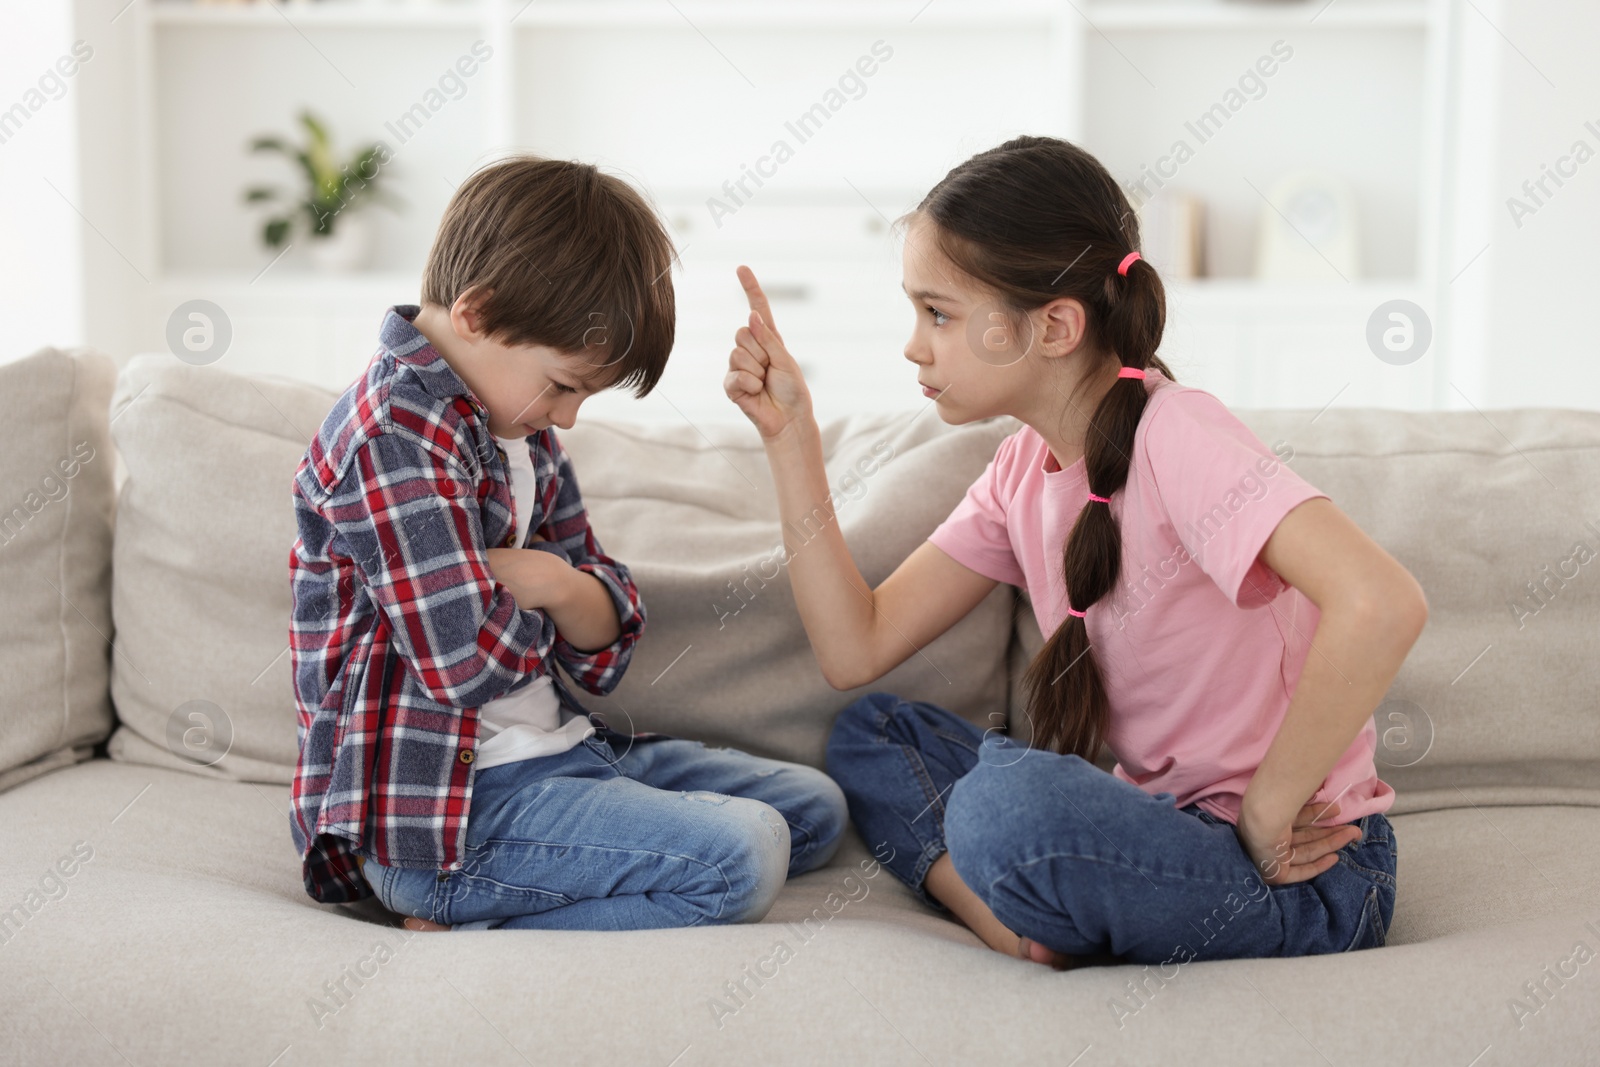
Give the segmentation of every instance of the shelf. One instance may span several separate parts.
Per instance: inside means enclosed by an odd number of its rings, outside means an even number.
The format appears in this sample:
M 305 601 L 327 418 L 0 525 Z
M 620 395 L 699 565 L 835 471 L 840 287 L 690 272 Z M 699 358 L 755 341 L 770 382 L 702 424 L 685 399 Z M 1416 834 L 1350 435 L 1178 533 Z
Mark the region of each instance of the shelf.
M 360 290 L 399 283 L 416 287 L 419 275 L 411 272 L 366 270 L 343 273 L 328 273 L 272 267 L 263 274 L 241 271 L 171 271 L 163 273 L 156 281 L 163 286 L 197 285 L 263 289 L 302 288 L 310 294 L 326 287 Z M 1317 298 L 1319 294 L 1332 298 L 1355 290 L 1388 288 L 1409 289 L 1422 285 L 1417 279 L 1405 277 L 1381 277 L 1357 278 L 1348 283 L 1311 281 L 1302 282 L 1220 277 L 1184 279 L 1163 277 L 1169 295 L 1180 291 L 1186 295 L 1207 294 L 1219 299 L 1259 298 L 1263 294 L 1278 294 L 1292 297 Z
M 1439 55 L 1451 24 L 1446 0 L 732 0 L 345 0 L 227 5 L 180 0 L 147 0 L 129 11 L 141 26 L 140 161 L 153 205 L 143 214 L 157 275 L 132 298 L 139 322 L 127 350 L 164 351 L 167 318 L 188 299 L 222 306 L 235 330 L 225 366 L 344 388 L 370 359 L 384 308 L 418 300 L 424 245 L 451 186 L 487 158 L 516 145 L 594 161 L 640 185 L 674 237 L 679 342 L 660 398 L 598 397 L 593 409 L 672 421 L 741 418 L 719 391 L 731 337 L 745 311 L 731 265 L 756 268 L 827 412 L 924 406 L 902 352 L 915 311 L 900 291 L 900 252 L 885 223 L 912 206 L 961 155 L 1028 128 L 1090 144 L 1115 175 L 1136 175 L 1239 77 L 1233 60 L 1281 35 L 1296 45 L 1295 79 L 1278 78 L 1181 179 L 1207 200 L 1215 233 L 1237 235 L 1208 262 L 1227 277 L 1169 280 L 1164 354 L 1188 381 L 1250 406 L 1320 406 L 1352 380 L 1340 403 L 1388 390 L 1423 403 L 1433 360 L 1406 371 L 1372 360 L 1363 333 L 1372 311 L 1391 299 L 1411 299 L 1435 316 L 1438 297 L 1426 275 L 1434 229 L 1406 221 L 1426 212 L 1437 180 Z M 398 228 L 383 216 L 370 272 L 316 274 L 293 252 L 276 263 L 212 189 L 233 190 L 256 177 L 231 147 L 280 120 L 300 94 L 327 98 L 336 130 L 377 128 L 422 93 L 453 51 L 480 35 L 495 46 L 487 72 L 415 143 L 395 177 L 406 200 L 425 206 Z M 1394 276 L 1295 284 L 1248 278 L 1261 202 L 1238 175 L 1268 187 L 1251 162 L 1328 167 L 1347 158 L 1368 166 L 1356 177 L 1364 212 L 1385 237 L 1363 242 L 1364 267 Z M 895 44 L 894 79 L 873 80 L 866 105 L 856 91 L 819 141 L 730 214 L 713 215 L 706 201 L 784 131 L 782 120 L 822 97 L 833 68 L 880 35 Z M 885 163 L 878 130 L 903 126 L 917 134 Z M 726 57 L 763 82 L 760 93 L 744 92 Z M 1161 92 L 1149 93 L 1131 62 L 1160 75 Z M 356 94 L 328 68 L 336 61 L 361 84 Z M 193 143 L 205 153 L 163 176 Z
M 349 360 L 368 351 L 385 308 L 418 301 L 418 278 L 398 272 L 328 275 L 287 271 L 253 280 L 246 273 L 183 273 L 160 276 L 150 296 L 150 321 L 162 321 L 176 307 L 191 299 L 207 299 L 221 306 L 240 330 L 259 337 L 294 337 L 320 375 L 331 361 L 329 385 L 356 370 Z M 1350 283 L 1279 283 L 1240 279 L 1174 280 L 1167 285 L 1167 352 L 1216 364 L 1223 356 L 1222 340 L 1261 330 L 1276 336 L 1286 329 L 1319 335 L 1365 321 L 1374 309 L 1394 299 L 1409 299 L 1432 311 L 1426 287 L 1416 279 L 1361 279 Z M 774 301 L 787 336 L 810 354 L 852 352 L 851 366 L 870 351 L 899 356 L 910 323 L 892 279 L 866 269 L 847 279 L 805 277 L 789 267 L 782 276 L 808 282 L 805 299 Z M 740 324 L 742 307 L 730 278 L 724 286 L 705 276 L 679 288 L 675 381 L 683 376 L 717 384 L 734 329 Z M 314 321 L 338 331 L 341 346 L 315 358 Z M 1308 335 L 1303 344 L 1321 343 Z M 833 385 L 834 374 L 822 375 Z
M 1266 281 L 1247 278 L 1164 279 L 1169 310 L 1175 305 L 1212 310 L 1265 311 L 1289 307 L 1322 308 L 1349 305 L 1376 305 L 1388 299 L 1403 297 L 1411 298 L 1425 289 L 1421 281 L 1413 278 L 1361 278 L 1348 282 L 1290 282 Z
M 740 0 L 684 0 L 672 5 L 649 0 L 532 0 L 524 6 L 517 0 L 503 0 L 498 4 L 474 2 L 449 3 L 391 2 L 384 0 L 339 0 L 283 5 L 264 0 L 238 4 L 203 4 L 168 0 L 150 5 L 150 17 L 155 23 L 172 25 L 247 26 L 393 27 L 481 26 L 504 11 L 517 28 L 689 27 L 754 28 L 793 26 L 873 26 L 910 24 L 941 27 L 978 25 L 988 28 L 1047 23 L 1058 14 L 1058 5 L 1045 0 L 1000 0 L 982 5 L 941 0 L 921 11 L 909 0 L 806 3 L 790 0 L 767 3 L 745 3 Z
M 1325 4 L 1321 0 L 1269 3 L 1263 0 L 1253 3 L 1219 1 L 1201 3 L 1098 3 L 1084 7 L 1083 18 L 1097 30 L 1128 30 L 1159 31 L 1181 29 L 1278 28 L 1308 29 L 1395 28 L 1425 28 L 1429 21 L 1428 9 L 1420 3 L 1383 4 L 1348 4 L 1336 0 Z
M 168 0 L 149 6 L 150 19 L 159 24 L 201 26 L 299 26 L 373 28 L 479 27 L 498 11 L 509 11 L 514 25 L 521 28 L 673 26 L 755 28 L 797 25 L 863 25 L 980 26 L 1036 25 L 1059 16 L 1059 5 L 1044 0 L 1008 0 L 980 5 L 939 1 L 920 10 L 908 0 L 806 3 L 790 0 L 759 4 L 727 0 L 683 0 L 673 6 L 648 0 L 531 0 L 526 6 L 507 0 L 500 5 L 479 2 L 429 3 L 382 0 L 322 0 L 316 3 L 280 4 L 266 0 L 237 4 L 205 4 Z M 1227 0 L 1187 3 L 1102 3 L 1077 8 L 1079 17 L 1095 30 L 1160 30 L 1206 28 L 1425 28 L 1430 17 L 1426 6 L 1419 3 L 1389 4 L 1334 2 L 1247 3 Z
M 515 18 L 516 27 L 587 27 L 591 26 L 760 28 L 792 26 L 874 26 L 917 27 L 979 26 L 990 29 L 1047 24 L 1059 16 L 1060 5 L 1050 0 L 987 0 L 983 3 L 940 0 L 923 4 L 918 0 L 852 0 L 745 2 L 741 0 L 679 0 L 671 5 L 652 0 L 533 0 Z
M 415 300 L 420 287 L 420 273 L 365 271 L 346 273 L 321 273 L 283 269 L 280 264 L 260 274 L 239 272 L 169 272 L 156 278 L 156 288 L 162 294 L 183 299 L 198 297 L 244 301 L 284 301 L 286 314 L 306 304 L 324 306 L 353 300 L 366 301 L 384 294 L 393 294 L 391 302 L 402 303 Z
M 324 2 L 282 5 L 261 0 L 246 4 L 199 4 L 169 0 L 149 5 L 149 18 L 157 24 L 191 26 L 295 28 L 305 26 L 329 28 L 362 28 L 385 27 L 400 28 L 481 27 L 489 9 L 480 3 L 441 4 L 371 2 L 367 0 L 328 0 Z

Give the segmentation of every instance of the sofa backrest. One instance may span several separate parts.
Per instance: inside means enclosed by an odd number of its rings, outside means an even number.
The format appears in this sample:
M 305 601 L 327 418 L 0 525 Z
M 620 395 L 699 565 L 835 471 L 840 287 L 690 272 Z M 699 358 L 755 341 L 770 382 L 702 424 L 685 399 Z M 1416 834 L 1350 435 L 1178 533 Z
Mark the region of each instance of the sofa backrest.
M 1372 409 L 1238 410 L 1239 419 L 1415 576 L 1429 601 L 1429 622 L 1375 713 L 1378 775 L 1397 791 L 1392 813 L 1507 803 L 1600 805 L 1600 498 L 1600 412 L 1527 409 L 1474 412 L 1412 412 Z M 1020 672 L 1043 643 L 1029 606 L 1020 612 L 1011 657 L 1011 720 L 1023 724 Z M 1107 770 L 1115 762 L 1108 752 L 1100 762 Z
M 123 369 L 111 407 L 112 431 L 127 474 L 120 487 L 111 598 L 117 629 L 117 653 L 110 688 L 119 723 L 107 749 L 112 758 L 188 770 L 209 776 L 287 784 L 292 780 L 297 743 L 288 641 L 290 548 L 295 534 L 290 488 L 301 456 L 335 397 L 325 389 L 281 379 L 243 375 L 158 355 L 143 355 Z
M 109 597 L 114 498 L 111 449 L 106 411 L 117 373 L 113 360 L 97 351 L 45 349 L 0 367 L 0 585 L 4 587 L 4 611 L 0 613 L 0 736 L 0 792 L 51 770 L 89 757 L 112 728 L 112 710 L 108 695 L 112 628 Z
M 291 780 L 298 750 L 287 635 L 290 610 L 289 555 L 296 532 L 289 488 L 304 450 L 336 398 L 327 390 L 285 380 L 238 374 L 152 355 L 135 358 L 123 372 L 112 407 L 116 440 L 128 468 L 120 502 L 113 597 L 120 652 L 111 687 L 120 722 L 108 748 L 113 758 L 171 766 L 215 776 L 284 783 Z M 770 475 L 752 429 L 735 424 L 664 429 L 584 422 L 563 435 L 604 549 L 631 566 L 651 620 L 623 683 L 609 698 L 583 698 L 618 729 L 655 730 L 819 766 L 832 716 L 851 699 L 824 683 L 804 637 L 783 570 Z M 894 415 L 848 419 L 828 426 L 825 445 L 842 525 L 868 578 L 879 581 L 951 509 L 1010 427 L 1003 421 L 952 429 L 933 416 Z M 882 687 L 941 702 L 985 727 L 1004 724 L 1012 594 L 1002 587 L 952 630 L 880 681 Z
M 1001 585 L 961 622 L 878 680 L 853 691 L 835 691 L 823 680 L 794 606 L 771 476 L 763 448 L 753 428 L 736 422 L 652 428 L 581 422 L 561 437 L 572 455 L 592 520 L 607 551 L 633 569 L 650 615 L 647 630 L 623 683 L 607 698 L 583 698 L 614 727 L 656 730 L 822 767 L 826 737 L 836 713 L 858 697 L 876 689 L 942 705 L 985 729 L 1005 726 L 1008 690 L 1005 654 L 1012 635 L 1013 591 Z M 865 579 L 881 583 L 953 508 L 1015 423 L 1004 419 L 951 428 L 929 412 L 848 417 L 827 423 L 822 433 L 825 462 L 841 530 Z M 821 524 L 807 522 L 799 537 L 814 537 Z
M 1368 534 L 1416 577 L 1429 601 L 1429 621 L 1376 713 L 1378 773 L 1397 790 L 1395 812 L 1473 804 L 1534 803 L 1600 804 L 1600 520 L 1600 412 L 1554 409 L 1418 412 L 1331 408 L 1327 411 L 1240 411 L 1239 415 L 1267 445 L 1293 449 L 1292 469 L 1322 490 Z
M 1418 578 L 1430 602 L 1430 622 L 1377 713 L 1380 774 L 1398 790 L 1397 811 L 1476 803 L 1600 803 L 1600 719 L 1594 702 L 1600 586 L 1600 412 L 1525 410 L 1481 413 L 1341 410 L 1238 412 L 1265 443 L 1291 449 L 1290 466 L 1323 491 Z M 110 754 L 233 778 L 288 782 L 296 755 L 288 650 L 288 555 L 295 533 L 288 489 L 301 454 L 335 397 L 316 387 L 145 355 L 123 370 L 112 404 L 113 432 L 129 473 L 119 505 L 113 598 L 118 637 L 111 688 L 120 720 Z M 817 672 L 787 585 L 769 473 L 754 432 L 731 417 L 725 424 L 659 428 L 584 421 L 564 435 L 602 545 L 634 570 L 651 615 L 626 680 L 611 698 L 586 700 L 620 729 L 655 730 L 819 766 L 831 718 L 856 694 L 833 692 Z M 876 584 L 948 513 L 1015 423 L 1002 419 L 960 427 L 906 414 L 841 419 L 825 426 L 828 468 L 844 533 L 865 575 Z M 1020 671 L 1041 639 L 1027 602 L 1003 586 L 963 623 L 873 686 L 940 703 L 988 728 L 1018 714 Z

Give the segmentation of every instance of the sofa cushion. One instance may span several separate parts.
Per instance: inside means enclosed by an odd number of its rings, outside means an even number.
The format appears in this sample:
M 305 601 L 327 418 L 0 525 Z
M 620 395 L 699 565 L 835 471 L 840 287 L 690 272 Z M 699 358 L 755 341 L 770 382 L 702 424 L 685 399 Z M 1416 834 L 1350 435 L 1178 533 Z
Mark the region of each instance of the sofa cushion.
M 1433 812 L 1395 818 L 1399 891 L 1387 945 L 1358 952 L 1299 958 L 1088 967 L 1059 973 L 988 950 L 970 931 L 918 903 L 851 832 L 829 865 L 789 881 L 762 923 L 626 932 L 488 930 L 413 935 L 372 904 L 321 906 L 306 898 L 286 832 L 290 790 L 94 760 L 0 795 L 0 824 L 8 827 L 8 860 L 0 870 L 0 988 L 10 1009 L 0 1020 L 0 1043 L 18 1062 L 257 1063 L 356 1058 L 378 1062 L 775 1064 L 1149 1063 L 1464 1065 L 1593 1063 L 1600 983 L 1595 981 L 1600 853 L 1573 845 L 1600 834 L 1600 812 L 1580 807 L 1533 807 Z
M 114 431 L 129 472 L 121 494 L 113 601 L 118 635 L 112 690 L 121 722 L 109 746 L 111 757 L 233 779 L 288 783 L 298 756 L 287 637 L 291 603 L 287 561 L 296 533 L 289 487 L 305 448 L 336 398 L 325 389 L 147 354 L 125 368 L 113 403 Z M 617 728 L 662 731 L 821 767 L 832 716 L 856 694 L 832 691 L 815 665 L 787 585 L 770 474 L 754 430 L 744 423 L 648 428 L 587 421 L 562 434 L 602 546 L 634 571 L 650 619 L 623 684 L 608 698 L 583 698 Z M 869 581 L 879 582 L 954 506 L 1012 424 L 1003 419 L 952 429 L 933 415 L 845 418 L 824 428 L 824 447 L 843 531 Z M 876 684 L 911 696 L 938 701 L 983 726 L 1000 725 L 1006 711 L 1010 592 L 1000 587 L 973 614 Z
M 243 375 L 153 354 L 138 356 L 122 371 L 112 403 L 112 430 L 128 473 L 120 492 L 112 598 L 117 634 L 111 692 L 120 722 L 107 750 L 114 759 L 171 767 L 213 777 L 289 783 L 297 760 L 296 721 L 288 643 L 290 596 L 288 561 L 296 531 L 289 488 L 305 448 L 336 397 L 328 390 L 283 379 Z
M 936 703 L 985 728 L 1003 725 L 1008 697 L 1005 655 L 1011 632 L 1012 590 L 1000 585 L 964 620 L 875 682 L 852 691 L 835 691 L 823 680 L 794 604 L 770 469 L 756 431 L 739 422 L 646 428 L 582 421 L 564 435 L 595 527 L 606 550 L 632 567 L 649 614 L 647 628 L 621 685 L 607 698 L 583 698 L 616 728 L 653 730 L 738 747 L 758 754 L 822 767 L 827 734 L 838 710 L 872 689 Z M 821 442 L 838 521 L 853 557 L 867 582 L 877 585 L 948 515 L 1015 423 L 1005 418 L 950 428 L 931 413 L 849 416 L 824 425 Z M 821 527 L 807 522 L 799 552 Z
M 1333 409 L 1312 411 L 1240 411 L 1239 416 L 1265 443 L 1283 452 L 1294 471 L 1320 489 L 1417 578 L 1428 600 L 1430 619 L 1376 713 L 1379 775 L 1397 791 L 1394 813 L 1478 804 L 1600 804 L 1600 657 L 1600 412 L 1552 409 L 1440 412 Z
M 108 689 L 111 660 L 111 557 L 115 494 L 107 409 L 117 371 L 110 357 L 89 349 L 63 350 L 48 348 L 0 367 L 0 572 L 5 576 L 5 611 L 0 613 L 0 678 L 4 678 L 6 710 L 0 717 L 0 791 L 43 773 L 88 758 L 113 727 Z

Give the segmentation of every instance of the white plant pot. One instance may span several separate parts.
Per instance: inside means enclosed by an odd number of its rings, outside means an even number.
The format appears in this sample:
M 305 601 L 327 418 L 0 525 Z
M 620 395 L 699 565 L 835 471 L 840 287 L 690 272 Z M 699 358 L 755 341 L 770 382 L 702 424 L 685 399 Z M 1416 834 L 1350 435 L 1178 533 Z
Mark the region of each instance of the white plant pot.
M 333 233 L 329 236 L 313 236 L 309 238 L 309 254 L 315 269 L 325 273 L 347 273 L 362 269 L 369 261 L 373 235 L 369 219 L 359 214 L 343 212 L 334 219 Z

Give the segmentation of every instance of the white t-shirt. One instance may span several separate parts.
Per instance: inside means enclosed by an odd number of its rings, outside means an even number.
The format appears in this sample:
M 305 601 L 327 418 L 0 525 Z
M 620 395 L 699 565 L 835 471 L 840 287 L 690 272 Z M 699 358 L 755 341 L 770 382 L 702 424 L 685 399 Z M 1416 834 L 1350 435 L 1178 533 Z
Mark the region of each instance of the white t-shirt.
M 490 701 L 479 709 L 479 743 L 475 763 L 477 769 L 568 751 L 596 732 L 587 716 L 562 708 L 548 673 L 499 698 Z M 516 545 L 524 546 L 528 534 L 537 488 L 529 442 L 524 438 L 501 438 L 496 435 L 509 460 L 513 506 L 517 518 Z

